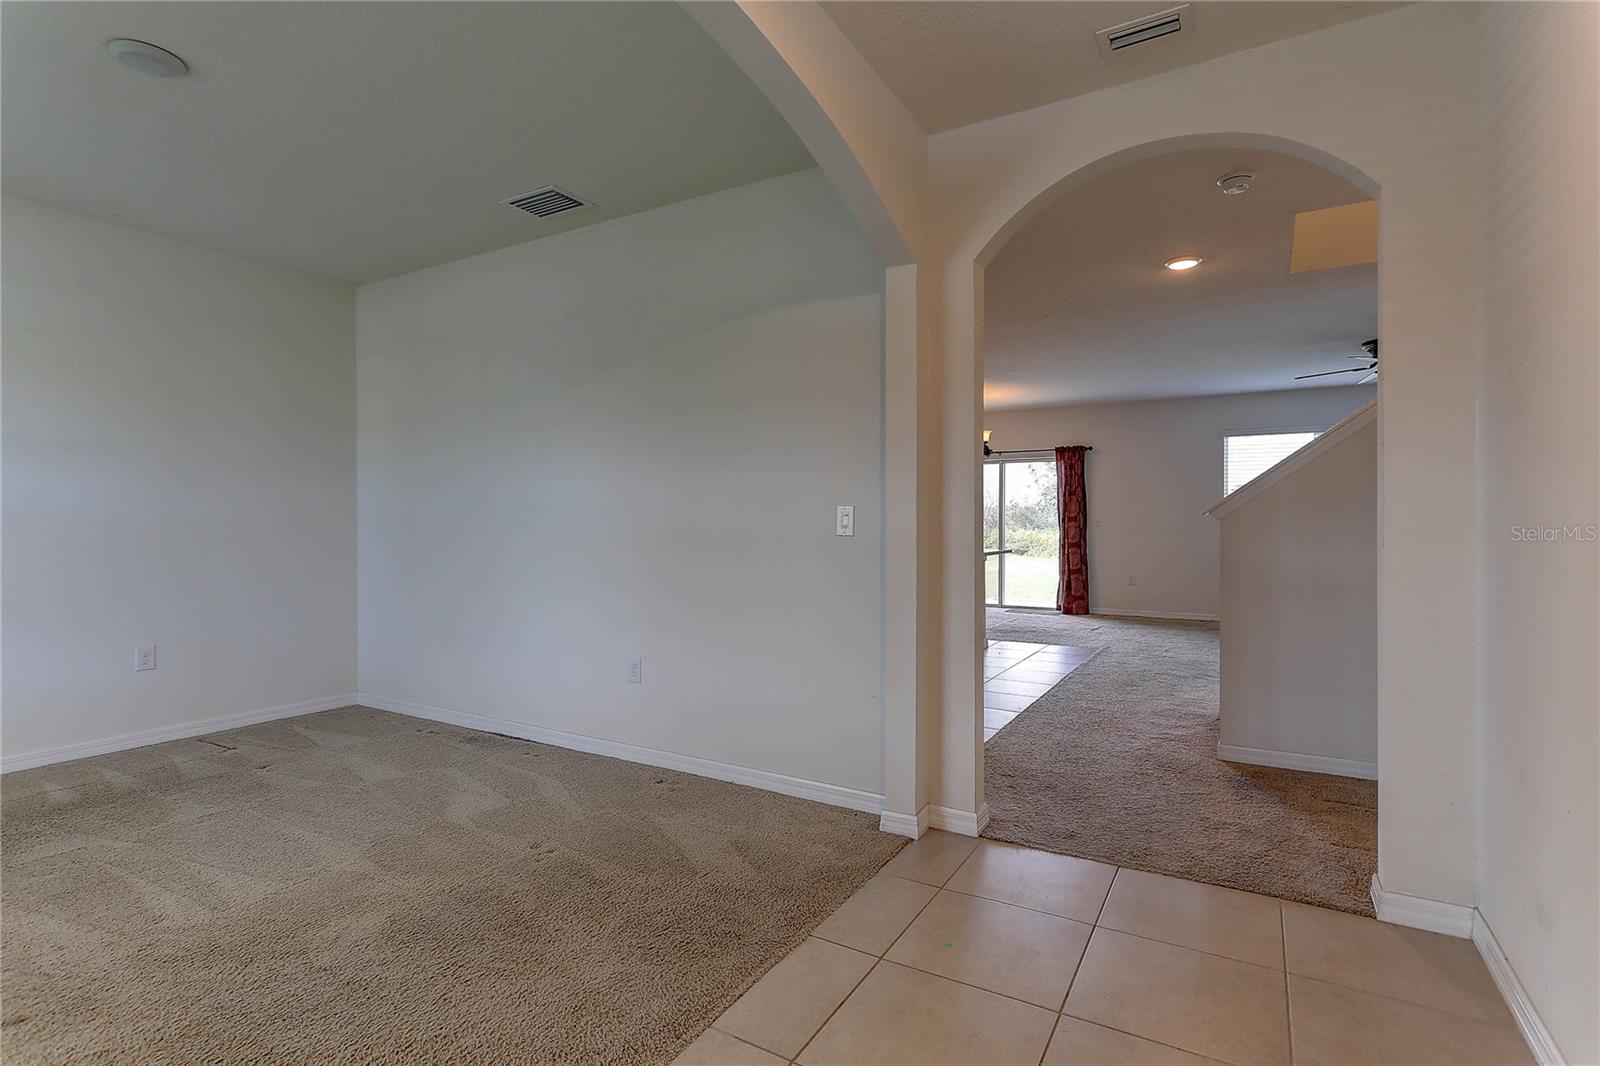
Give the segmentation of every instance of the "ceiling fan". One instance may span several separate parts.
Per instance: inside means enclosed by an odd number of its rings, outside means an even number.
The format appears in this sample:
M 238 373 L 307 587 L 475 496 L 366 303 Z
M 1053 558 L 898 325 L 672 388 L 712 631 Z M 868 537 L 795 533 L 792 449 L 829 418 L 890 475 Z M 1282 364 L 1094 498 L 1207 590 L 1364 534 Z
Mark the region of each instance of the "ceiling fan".
M 1341 374 L 1360 373 L 1364 375 L 1356 384 L 1365 384 L 1376 380 L 1378 376 L 1378 341 L 1375 337 L 1362 343 L 1363 355 L 1352 355 L 1347 358 L 1363 360 L 1368 364 L 1364 367 L 1357 367 L 1327 371 L 1296 376 L 1295 381 Z
M 1308 378 L 1327 378 L 1332 375 L 1366 375 L 1354 384 L 1365 384 L 1369 381 L 1378 381 L 1378 339 L 1375 335 L 1371 341 L 1362 341 L 1362 350 L 1366 355 L 1350 355 L 1349 359 L 1359 359 L 1366 363 L 1365 367 L 1350 367 L 1345 370 L 1324 370 L 1312 375 L 1294 375 L 1294 381 L 1304 381 Z

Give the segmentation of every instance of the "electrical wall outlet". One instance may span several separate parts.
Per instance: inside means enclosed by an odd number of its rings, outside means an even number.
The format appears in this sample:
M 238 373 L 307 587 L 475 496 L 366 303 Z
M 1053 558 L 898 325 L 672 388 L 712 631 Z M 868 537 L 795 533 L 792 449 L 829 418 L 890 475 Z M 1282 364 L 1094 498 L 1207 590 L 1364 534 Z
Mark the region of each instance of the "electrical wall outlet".
M 642 684 L 642 657 L 633 657 L 629 659 L 629 671 L 628 682 L 632 684 Z
M 854 536 L 854 526 L 853 505 L 838 505 L 836 512 L 836 536 Z
M 1137 578 L 1133 576 L 1129 576 L 1127 582 L 1128 586 L 1133 586 L 1137 585 Z
M 154 671 L 157 667 L 157 645 L 152 645 L 136 647 L 134 658 L 135 664 L 134 668 L 136 672 L 147 671 Z

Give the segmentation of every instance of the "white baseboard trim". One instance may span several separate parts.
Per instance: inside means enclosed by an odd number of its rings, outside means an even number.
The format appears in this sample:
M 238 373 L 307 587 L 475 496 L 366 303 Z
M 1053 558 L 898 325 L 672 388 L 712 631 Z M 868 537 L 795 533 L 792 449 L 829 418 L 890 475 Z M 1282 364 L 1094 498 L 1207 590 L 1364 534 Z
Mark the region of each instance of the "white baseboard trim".
M 114 737 L 20 754 L 0 756 L 0 773 L 7 773 L 151 745 L 173 740 L 190 738 L 274 720 L 329 710 L 358 703 L 357 695 L 346 694 L 122 735 Z
M 1219 621 L 1219 616 L 1214 614 L 1151 611 L 1145 610 L 1130 610 L 1095 608 L 1090 611 L 1090 615 L 1131 618 L 1144 618 L 1166 620 Z
M 925 805 L 916 815 L 886 810 L 882 812 L 880 819 L 880 829 L 884 832 L 908 837 L 912 839 L 918 839 L 927 832 L 930 826 L 929 807 Z
M 1477 908 L 1398 893 L 1385 889 L 1375 873 L 1371 880 L 1371 895 L 1379 920 L 1395 924 L 1461 938 L 1469 938 L 1477 949 L 1535 1058 L 1543 1066 L 1567 1066 L 1565 1059 L 1482 913 Z
M 1372 780 L 1378 780 L 1378 767 L 1376 762 L 1360 761 L 1230 745 L 1218 743 L 1217 756 L 1223 761 L 1288 769 Z
M 793 777 L 779 773 L 563 731 L 500 718 L 442 708 L 361 692 L 354 702 L 377 709 L 555 746 L 698 775 L 869 813 L 882 814 L 884 796 L 833 784 Z
M 989 822 L 990 812 L 986 802 L 976 813 L 942 806 L 930 805 L 924 808 L 928 815 L 928 825 L 933 828 L 968 836 L 978 837 Z
M 1382 921 L 1465 939 L 1473 935 L 1475 908 L 1385 890 L 1378 875 L 1374 874 L 1371 880 L 1371 896 L 1378 919 Z
M 1510 1008 L 1519 1028 L 1540 1066 L 1566 1066 L 1566 1062 L 1548 1029 L 1538 1014 L 1526 990 L 1480 911 L 1474 910 L 1472 939 L 1497 987 Z

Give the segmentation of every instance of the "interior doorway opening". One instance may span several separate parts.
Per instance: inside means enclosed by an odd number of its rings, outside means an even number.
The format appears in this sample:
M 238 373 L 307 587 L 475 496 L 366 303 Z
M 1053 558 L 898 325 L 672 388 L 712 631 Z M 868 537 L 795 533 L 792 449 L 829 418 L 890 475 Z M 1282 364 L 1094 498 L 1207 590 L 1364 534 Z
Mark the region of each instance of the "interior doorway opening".
M 984 453 L 981 494 L 984 631 L 982 660 L 984 793 L 991 817 L 985 835 L 1097 860 L 1370 914 L 1367 882 L 1376 866 L 1376 351 L 1362 347 L 1377 335 L 1376 191 L 1299 153 L 1215 143 L 1133 154 L 1122 166 L 1098 165 L 1010 231 L 983 273 Z M 1310 603 L 1279 603 L 1246 573 L 1256 561 L 1281 557 L 1253 526 L 1343 530 L 1323 561 L 1297 550 L 1314 532 L 1291 532 L 1289 582 L 1320 587 L 1329 566 L 1343 574 L 1331 628 Z M 1224 680 L 1279 672 L 1310 713 L 1282 714 L 1269 704 L 1283 692 Z M 1058 473 L 1060 446 L 1084 447 L 1075 496 Z M 1221 628 L 1230 609 L 1249 647 L 1224 646 Z M 1301 643 L 1328 639 L 1320 667 Z M 1335 701 L 1318 697 L 1325 683 L 1339 690 Z M 1227 554 L 1228 538 L 1252 547 Z

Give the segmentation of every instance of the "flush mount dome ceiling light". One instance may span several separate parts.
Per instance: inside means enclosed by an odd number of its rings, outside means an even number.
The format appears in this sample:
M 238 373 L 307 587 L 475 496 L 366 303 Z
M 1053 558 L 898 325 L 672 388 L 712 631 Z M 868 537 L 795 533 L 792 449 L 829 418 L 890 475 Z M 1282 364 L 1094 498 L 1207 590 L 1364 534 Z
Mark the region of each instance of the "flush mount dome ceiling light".
M 1174 271 L 1185 271 L 1190 270 L 1200 265 L 1203 261 L 1200 257 L 1191 255 L 1184 255 L 1167 260 L 1163 265 L 1168 269 Z
M 1219 178 L 1216 183 L 1224 195 L 1240 195 L 1249 191 L 1255 177 L 1251 172 L 1240 171 L 1227 174 Z
M 107 42 L 107 51 L 122 64 L 136 72 L 162 78 L 172 78 L 184 76 L 189 68 L 183 59 L 172 52 L 150 43 L 132 39 L 116 38 Z

